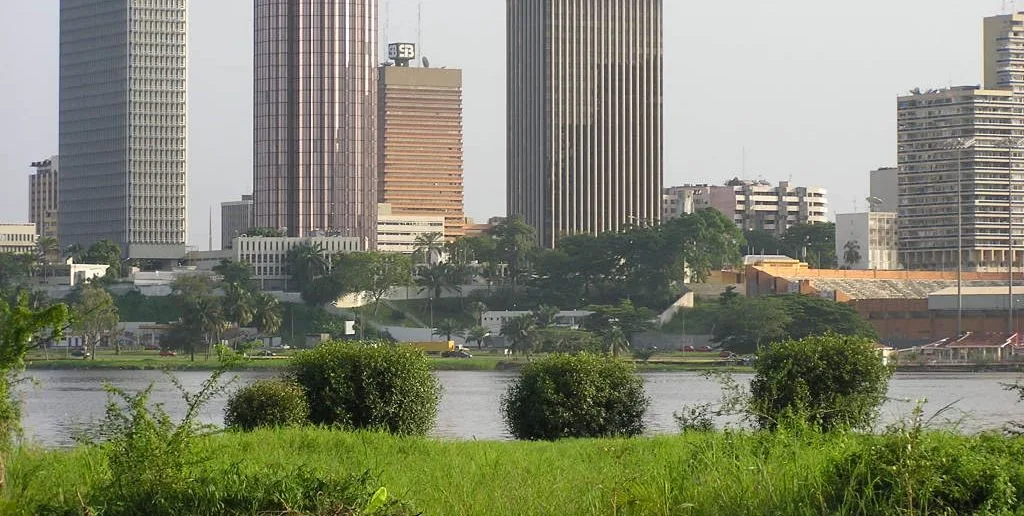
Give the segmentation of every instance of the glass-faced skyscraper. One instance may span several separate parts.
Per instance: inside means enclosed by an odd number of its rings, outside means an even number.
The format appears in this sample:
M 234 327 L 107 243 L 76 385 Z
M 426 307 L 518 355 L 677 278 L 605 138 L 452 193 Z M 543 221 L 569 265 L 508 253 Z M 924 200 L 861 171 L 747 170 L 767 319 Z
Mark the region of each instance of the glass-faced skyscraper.
M 334 235 L 362 238 L 366 246 L 376 245 L 377 180 L 376 136 L 377 96 L 376 70 L 377 52 L 377 0 L 255 0 L 254 123 L 254 203 L 256 226 L 285 230 L 289 236 Z
M 60 0 L 59 131 L 59 150 L 61 162 L 59 233 L 61 245 L 89 245 L 100 240 L 110 240 L 120 245 L 127 258 L 175 259 L 184 256 L 186 239 L 186 158 L 187 0 Z
M 509 216 L 520 215 L 536 229 L 540 245 L 554 246 L 560 236 L 583 233 L 595 234 L 631 224 L 650 224 L 660 220 L 663 170 L 662 149 L 662 0 L 611 1 L 607 0 L 507 0 L 508 48 L 507 77 L 507 196 Z

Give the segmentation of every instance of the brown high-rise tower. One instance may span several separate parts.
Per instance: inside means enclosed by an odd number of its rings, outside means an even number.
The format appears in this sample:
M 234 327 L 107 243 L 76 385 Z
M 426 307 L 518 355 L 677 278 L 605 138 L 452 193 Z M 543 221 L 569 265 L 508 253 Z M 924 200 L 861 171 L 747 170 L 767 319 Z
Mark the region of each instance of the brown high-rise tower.
M 377 0 L 255 0 L 254 119 L 254 209 L 256 226 L 286 229 L 288 236 L 335 235 L 362 238 L 366 247 L 375 247 L 377 198 L 376 118 L 377 112 L 376 64 L 377 44 Z
M 390 204 L 393 214 L 443 216 L 445 220 L 444 233 L 448 240 L 464 236 L 462 85 L 462 71 L 457 69 L 417 68 L 398 65 L 380 67 L 379 78 L 379 167 L 380 177 L 378 189 L 380 202 Z

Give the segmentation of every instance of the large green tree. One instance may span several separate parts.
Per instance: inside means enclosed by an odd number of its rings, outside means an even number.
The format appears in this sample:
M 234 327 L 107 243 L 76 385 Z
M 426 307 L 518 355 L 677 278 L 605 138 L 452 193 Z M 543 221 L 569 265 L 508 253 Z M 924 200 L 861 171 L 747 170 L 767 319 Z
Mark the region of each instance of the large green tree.
M 412 275 L 413 263 L 409 256 L 393 253 L 370 252 L 340 254 L 335 261 L 334 272 L 342 278 L 341 284 L 348 292 L 364 292 L 373 300 L 372 312 L 375 317 L 381 300 L 399 287 L 411 284 L 413 280 Z
M 221 281 L 227 285 L 234 285 L 248 289 L 252 280 L 253 272 L 253 266 L 247 262 L 241 262 L 228 259 L 223 259 L 218 265 L 213 268 L 214 272 L 221 276 Z
M 532 249 L 537 246 L 536 233 L 533 227 L 527 224 L 521 216 L 515 215 L 504 220 L 491 229 L 491 234 L 495 240 L 495 255 L 506 264 L 514 290 L 529 271 L 529 265 L 528 258 Z
M 269 294 L 263 292 L 253 293 L 253 312 L 252 323 L 256 328 L 260 335 L 270 335 L 275 333 L 280 329 L 282 322 L 282 307 L 279 301 Z
M 119 321 L 118 309 L 111 295 L 103 288 L 94 284 L 86 284 L 77 295 L 78 300 L 74 305 L 72 310 L 73 330 L 82 337 L 85 348 L 92 351 L 92 356 L 95 360 L 98 345 L 103 337 L 110 337 L 117 329 Z
M 739 353 L 752 353 L 765 346 L 784 339 L 788 336 L 788 328 L 793 324 L 793 318 L 786 311 L 783 304 L 772 298 L 752 298 L 738 297 L 723 303 L 714 318 L 714 326 L 712 330 L 713 340 L 729 350 Z
M 20 416 L 19 407 L 12 397 L 11 386 L 14 375 L 24 367 L 24 357 L 31 349 L 43 340 L 59 338 L 69 318 L 69 311 L 65 304 L 56 304 L 40 310 L 30 308 L 27 296 L 21 295 L 12 304 L 0 296 L 0 490 L 5 486 L 5 469 L 7 454 L 10 450 L 11 439 L 18 428 Z M 50 336 L 40 339 L 39 334 L 49 332 Z
M 118 245 L 109 240 L 103 240 L 93 243 L 76 262 L 95 264 L 106 264 L 110 266 L 106 274 L 106 278 L 119 278 L 122 274 L 121 266 L 122 250 Z
M 788 256 L 805 261 L 813 268 L 822 269 L 833 269 L 838 267 L 835 244 L 835 223 L 821 223 L 819 224 L 797 224 L 789 227 L 783 236 L 782 241 L 783 246 Z

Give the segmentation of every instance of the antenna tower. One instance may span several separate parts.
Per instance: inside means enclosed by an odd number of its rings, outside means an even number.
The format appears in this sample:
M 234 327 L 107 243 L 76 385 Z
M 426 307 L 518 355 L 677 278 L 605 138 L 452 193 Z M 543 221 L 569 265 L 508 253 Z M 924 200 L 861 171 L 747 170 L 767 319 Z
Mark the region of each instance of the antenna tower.
M 212 231 L 213 223 L 213 208 L 211 205 L 209 208 L 209 215 L 208 238 L 208 251 L 212 251 L 213 241 Z
M 419 0 L 417 8 L 417 49 L 420 55 L 424 55 L 422 48 L 422 14 L 423 4 L 422 0 Z

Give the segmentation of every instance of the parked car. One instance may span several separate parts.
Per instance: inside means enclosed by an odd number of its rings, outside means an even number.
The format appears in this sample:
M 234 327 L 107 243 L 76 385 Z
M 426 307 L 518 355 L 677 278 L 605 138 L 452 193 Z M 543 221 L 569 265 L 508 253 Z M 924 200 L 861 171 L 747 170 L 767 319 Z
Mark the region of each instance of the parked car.
M 86 359 L 91 357 L 91 353 L 88 352 L 83 350 L 78 349 L 71 352 L 70 355 L 73 357 Z
M 684 352 L 694 352 L 695 350 L 694 346 L 690 345 L 686 345 L 683 349 Z
M 177 355 L 177 353 L 173 351 L 169 350 L 164 350 L 160 351 L 159 356 L 166 357 L 173 357 Z
M 698 350 L 698 351 L 705 352 L 709 352 L 713 351 L 712 347 L 707 345 L 699 347 Z
M 448 358 L 471 358 L 474 356 L 467 351 L 463 350 L 455 350 L 453 351 L 449 351 L 442 353 L 442 356 Z
M 723 351 L 719 353 L 719 357 L 722 358 L 732 359 L 733 358 L 737 358 L 736 354 L 730 351 Z
M 253 356 L 264 357 L 272 357 L 277 356 L 275 353 L 269 350 L 258 350 L 253 353 Z

